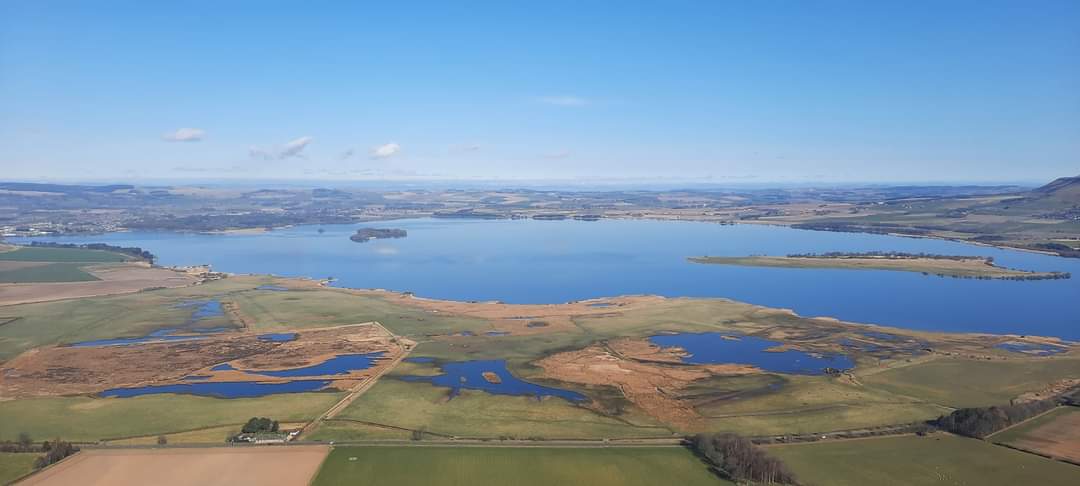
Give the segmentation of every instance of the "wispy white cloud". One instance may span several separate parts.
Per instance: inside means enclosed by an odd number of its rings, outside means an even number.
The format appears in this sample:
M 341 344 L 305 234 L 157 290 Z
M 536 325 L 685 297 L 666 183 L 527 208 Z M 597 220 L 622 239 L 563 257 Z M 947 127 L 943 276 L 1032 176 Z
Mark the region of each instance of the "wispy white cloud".
M 267 149 L 255 146 L 249 147 L 249 157 L 266 160 L 277 159 L 285 159 L 295 157 L 300 158 L 304 158 L 302 152 L 314 139 L 310 136 L 304 136 L 287 143 L 278 148 L 272 149 Z
M 457 144 L 449 146 L 449 151 L 453 153 L 457 153 L 476 152 L 481 150 L 481 145 L 477 144 Z
M 589 104 L 589 100 L 580 97 L 569 95 L 559 95 L 555 96 L 545 96 L 537 98 L 538 101 L 542 103 L 551 105 L 572 107 L 588 105 Z
M 163 140 L 171 142 L 197 142 L 202 140 L 205 136 L 205 132 L 203 129 L 195 128 L 180 128 L 176 130 L 162 135 Z
M 370 157 L 374 159 L 385 159 L 394 156 L 400 152 L 401 148 L 399 144 L 392 142 L 371 148 Z

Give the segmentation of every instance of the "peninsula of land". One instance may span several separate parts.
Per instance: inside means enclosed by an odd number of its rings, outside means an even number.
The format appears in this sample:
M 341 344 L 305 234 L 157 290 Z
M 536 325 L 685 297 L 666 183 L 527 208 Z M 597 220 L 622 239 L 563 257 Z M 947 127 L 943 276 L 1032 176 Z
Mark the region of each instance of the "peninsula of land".
M 975 256 L 960 256 L 887 252 L 848 253 L 844 252 L 832 252 L 820 254 L 793 254 L 785 256 L 753 256 L 731 257 L 707 256 L 688 258 L 693 263 L 767 267 L 861 269 L 919 272 L 924 274 L 960 278 L 1022 280 L 1066 279 L 1072 276 L 1066 272 L 1036 272 L 1007 268 L 995 265 L 992 258 Z

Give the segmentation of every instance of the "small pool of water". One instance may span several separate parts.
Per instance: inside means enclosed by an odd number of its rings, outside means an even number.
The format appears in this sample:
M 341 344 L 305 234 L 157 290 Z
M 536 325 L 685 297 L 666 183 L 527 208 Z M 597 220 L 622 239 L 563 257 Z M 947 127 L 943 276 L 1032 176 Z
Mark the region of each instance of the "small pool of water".
M 288 382 L 276 383 L 238 382 L 203 382 L 110 389 L 100 393 L 100 397 L 118 397 L 123 398 L 166 393 L 185 394 L 223 398 L 250 398 L 283 393 L 312 392 L 325 387 L 332 382 L 328 380 L 296 380 Z
M 179 335 L 173 335 L 179 329 L 171 328 L 166 328 L 155 331 L 140 337 L 102 339 L 78 342 L 70 344 L 71 347 L 92 347 L 141 344 L 145 343 L 175 341 L 185 341 L 206 339 L 206 336 Z
M 539 385 L 521 380 L 511 374 L 507 368 L 505 360 L 478 360 L 474 361 L 445 363 L 441 367 L 443 374 L 434 376 L 404 376 L 400 378 L 406 381 L 425 381 L 437 386 L 451 388 L 451 398 L 458 395 L 461 389 L 481 390 L 493 394 L 543 397 L 548 396 L 558 397 L 574 402 L 586 401 L 587 397 L 577 392 Z M 498 375 L 498 383 L 494 383 L 483 376 L 484 371 Z
M 778 352 L 765 351 L 782 343 L 751 336 L 726 335 L 714 332 L 704 333 L 683 333 L 651 336 L 650 342 L 662 347 L 679 347 L 687 351 L 688 355 L 682 358 L 685 363 L 708 364 L 731 363 L 753 365 L 765 371 L 781 373 L 815 375 L 823 374 L 826 367 L 838 369 L 849 369 L 854 367 L 853 361 L 845 355 L 828 355 L 816 356 L 802 351 L 790 350 Z
M 173 306 L 175 308 L 184 309 L 189 308 L 193 309 L 192 313 L 188 320 L 188 324 L 194 323 L 204 319 L 224 316 L 224 312 L 219 301 L 211 299 L 212 300 L 195 300 L 185 301 Z
M 314 365 L 296 368 L 280 370 L 241 370 L 248 374 L 281 377 L 297 377 L 347 374 L 354 371 L 370 368 L 384 353 L 380 351 L 366 354 L 348 354 L 338 355 L 323 362 Z
M 1068 348 L 1046 344 L 1019 342 L 1011 342 L 1009 343 L 1002 343 L 995 346 L 997 348 L 1012 352 L 1040 356 L 1047 356 L 1065 352 Z
M 286 342 L 295 340 L 297 337 L 297 333 L 269 333 L 267 334 L 263 334 L 258 336 L 258 340 L 277 342 Z
M 285 287 L 276 285 L 261 285 L 257 287 L 256 286 L 256 290 L 279 291 L 288 291 L 289 289 Z
M 489 331 L 484 334 L 487 336 L 497 337 L 500 336 L 505 336 L 510 335 L 510 332 L 502 331 Z

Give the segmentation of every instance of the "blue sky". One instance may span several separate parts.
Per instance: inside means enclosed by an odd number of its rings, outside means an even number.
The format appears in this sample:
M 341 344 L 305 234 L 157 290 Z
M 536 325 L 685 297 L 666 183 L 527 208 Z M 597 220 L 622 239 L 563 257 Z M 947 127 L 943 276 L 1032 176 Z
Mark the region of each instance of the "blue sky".
M 939 1 L 465 2 L 171 2 L 107 2 L 6 1 L 0 4 L 0 161 L 5 179 L 134 180 L 150 179 L 607 178 L 661 178 L 719 182 L 780 182 L 1037 181 L 1080 172 L 1080 1 Z

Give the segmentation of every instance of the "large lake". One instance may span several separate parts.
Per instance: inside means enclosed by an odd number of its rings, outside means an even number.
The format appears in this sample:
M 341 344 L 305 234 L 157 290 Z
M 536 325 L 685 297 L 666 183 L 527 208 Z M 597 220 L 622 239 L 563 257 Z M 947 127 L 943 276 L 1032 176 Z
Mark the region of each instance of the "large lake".
M 335 277 L 339 286 L 411 291 L 421 296 L 457 300 L 498 300 L 514 303 L 555 303 L 628 294 L 658 294 L 668 296 L 721 297 L 775 307 L 790 308 L 805 316 L 831 316 L 845 320 L 930 330 L 971 331 L 1058 336 L 1074 340 L 1080 339 L 1080 260 L 934 240 L 851 233 L 816 232 L 755 225 L 723 226 L 709 223 L 630 220 L 574 221 L 417 219 L 374 223 L 369 226 L 408 229 L 408 238 L 355 243 L 348 238 L 360 225 L 302 226 L 260 234 L 214 235 L 143 232 L 41 239 L 66 242 L 100 242 L 149 249 L 166 265 L 212 264 L 216 270 L 239 273 L 269 273 L 286 276 Z M 999 264 L 1020 269 L 1071 272 L 1076 278 L 1067 280 L 1013 281 L 952 279 L 904 272 L 736 267 L 688 263 L 685 257 L 703 255 L 739 255 L 871 250 L 993 256 Z

